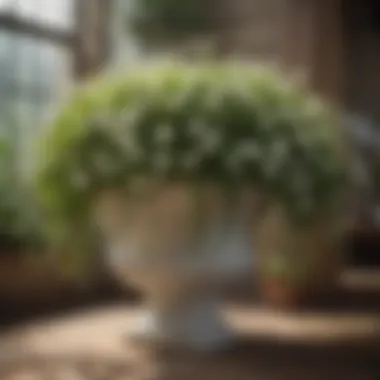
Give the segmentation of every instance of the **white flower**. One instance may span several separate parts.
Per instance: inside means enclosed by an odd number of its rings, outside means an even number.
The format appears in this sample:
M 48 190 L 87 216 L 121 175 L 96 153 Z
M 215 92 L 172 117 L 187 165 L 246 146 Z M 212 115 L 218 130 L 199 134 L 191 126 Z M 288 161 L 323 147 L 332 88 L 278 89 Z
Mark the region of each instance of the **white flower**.
M 188 90 L 184 90 L 181 92 L 177 94 L 174 95 L 176 96 L 172 98 L 170 104 L 171 109 L 175 110 L 177 109 L 181 109 L 185 107 L 192 94 L 192 89 Z
M 143 104 L 138 105 L 140 106 L 134 105 L 133 104 L 133 108 L 127 108 L 122 111 L 119 122 L 117 124 L 123 131 L 129 128 L 134 129 L 135 126 L 138 125 L 141 118 L 144 115 L 146 106 Z
M 97 153 L 93 158 L 93 163 L 95 167 L 100 173 L 101 174 L 110 174 L 114 173 L 117 168 L 116 167 L 114 160 L 112 160 L 109 156 L 104 153 Z
M 171 126 L 167 124 L 163 124 L 156 127 L 154 134 L 154 138 L 157 144 L 162 145 L 169 145 L 173 139 L 173 132 Z
M 155 157 L 153 162 L 155 170 L 160 173 L 166 172 L 170 167 L 172 162 L 171 158 L 168 152 L 167 152 L 162 151 L 157 153 Z
M 227 156 L 226 161 L 227 166 L 232 170 L 236 172 L 241 172 L 244 164 L 251 162 L 255 162 L 261 158 L 261 152 L 259 147 L 256 143 L 251 141 L 252 142 L 244 142 L 238 145 L 234 150 L 234 151 Z
M 260 149 L 257 143 L 253 142 L 244 142 L 237 147 L 237 152 L 238 156 L 244 159 L 252 159 L 257 160 L 260 156 Z
M 196 168 L 200 163 L 202 159 L 202 152 L 196 151 L 192 152 L 191 152 L 185 155 L 183 159 L 183 166 L 185 170 L 191 170 Z
M 144 154 L 143 149 L 140 144 L 137 140 L 135 134 L 134 128 L 127 127 L 123 134 L 118 135 L 120 136 L 115 135 L 115 141 L 120 148 L 120 149 L 127 158 L 134 161 L 137 161 L 143 158 Z
M 266 173 L 269 177 L 273 177 L 277 175 L 277 174 L 282 168 L 285 164 L 287 156 L 288 147 L 285 141 L 276 141 L 272 146 L 265 161 L 265 169 Z
M 279 140 L 278 140 L 273 143 L 271 151 L 272 155 L 273 155 L 280 160 L 284 158 L 288 152 L 288 145 L 285 141 Z
M 81 191 L 86 189 L 86 188 L 89 184 L 89 178 L 87 174 L 83 171 L 77 170 L 71 174 L 70 180 L 71 186 L 77 190 Z
M 320 99 L 316 97 L 312 97 L 306 102 L 305 103 L 305 114 L 311 117 L 319 117 L 319 116 L 324 114 L 325 112 L 325 108 L 323 103 Z
M 216 129 L 212 127 L 203 120 L 201 119 L 195 119 L 190 122 L 190 126 L 189 131 L 190 135 L 197 140 L 196 143 L 200 153 L 215 153 L 220 147 L 222 140 L 222 135 Z
M 298 199 L 300 211 L 306 213 L 312 211 L 313 207 L 313 201 L 310 196 L 308 196 L 305 194 L 304 196 L 300 196 Z
M 313 136 L 309 136 L 306 134 L 299 134 L 297 137 L 298 142 L 303 146 L 309 148 L 311 148 L 315 143 L 315 139 L 311 137 Z
M 240 156 L 236 154 L 232 154 L 227 157 L 227 159 L 226 164 L 229 169 L 236 173 L 236 174 L 241 172 L 242 170 L 242 166 L 243 162 Z
M 209 128 L 207 123 L 203 120 L 199 118 L 198 119 L 194 119 L 190 121 L 189 126 L 189 134 L 193 137 L 201 140 L 207 128 Z
M 222 138 L 221 134 L 214 130 L 211 130 L 211 128 L 207 128 L 203 133 L 202 140 L 200 143 L 200 150 L 206 154 L 210 153 L 214 153 L 219 149 L 221 144 Z
M 308 179 L 306 175 L 302 173 L 294 173 L 293 176 L 292 186 L 296 193 L 300 195 L 300 198 L 305 198 L 310 191 L 310 184 Z
M 106 113 L 102 113 L 102 114 L 96 116 L 93 120 L 93 121 L 97 128 L 98 128 L 101 130 L 106 130 L 113 127 L 115 124 L 111 114 Z

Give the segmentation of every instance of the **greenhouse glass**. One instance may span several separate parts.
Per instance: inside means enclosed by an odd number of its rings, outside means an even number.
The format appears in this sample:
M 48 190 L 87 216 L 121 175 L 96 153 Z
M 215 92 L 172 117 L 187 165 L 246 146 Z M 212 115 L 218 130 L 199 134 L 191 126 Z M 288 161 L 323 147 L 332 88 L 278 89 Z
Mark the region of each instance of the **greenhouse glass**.
M 72 52 L 70 48 L 53 40 L 38 38 L 28 34 L 18 32 L 0 24 L 0 126 L 3 132 L 11 134 L 13 138 L 17 137 L 23 152 L 28 153 L 33 141 L 40 130 L 62 99 L 71 83 L 72 71 Z M 33 22 L 38 25 L 49 25 L 53 28 L 72 28 L 73 18 L 71 14 L 72 10 L 72 0 L 0 0 L 0 14 L 10 14 L 20 20 Z

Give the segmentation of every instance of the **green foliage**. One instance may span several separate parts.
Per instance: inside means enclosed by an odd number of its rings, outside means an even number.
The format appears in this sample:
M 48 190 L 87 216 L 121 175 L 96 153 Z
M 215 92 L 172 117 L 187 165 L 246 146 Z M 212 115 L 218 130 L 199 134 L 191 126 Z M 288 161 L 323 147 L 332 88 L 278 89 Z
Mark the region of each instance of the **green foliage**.
M 133 11 L 126 23 L 138 38 L 146 43 L 157 43 L 182 40 L 190 36 L 201 35 L 208 32 L 212 26 L 213 22 L 212 12 L 215 12 L 210 5 L 207 0 L 185 0 L 181 1 L 175 0 L 138 0 L 134 2 Z
M 46 206 L 54 233 L 64 237 L 70 229 L 80 236 L 87 236 L 93 199 L 104 189 L 116 187 L 130 189 L 134 182 L 145 178 L 196 184 L 211 182 L 226 188 L 237 188 L 249 184 L 271 201 L 281 204 L 288 214 L 290 220 L 300 226 L 312 223 L 320 217 L 335 211 L 341 197 L 346 171 L 342 154 L 338 123 L 331 111 L 305 89 L 287 80 L 273 69 L 230 64 L 191 66 L 173 64 L 165 66 L 138 70 L 122 78 L 104 78 L 79 91 L 57 119 L 40 149 L 41 157 L 37 178 L 39 193 Z
M 17 167 L 17 154 L 16 141 L 9 136 L 4 136 L 0 140 L 0 244 L 2 253 L 7 254 L 21 250 L 31 250 L 39 248 L 42 243 L 42 226 L 37 216 L 37 207 L 33 200 L 32 190 L 22 180 Z

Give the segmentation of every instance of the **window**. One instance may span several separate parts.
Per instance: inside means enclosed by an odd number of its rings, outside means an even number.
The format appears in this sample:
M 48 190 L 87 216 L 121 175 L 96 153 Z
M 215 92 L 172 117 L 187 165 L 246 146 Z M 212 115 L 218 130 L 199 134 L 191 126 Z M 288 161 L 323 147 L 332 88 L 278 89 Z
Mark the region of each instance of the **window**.
M 105 24 L 108 20 L 104 11 L 106 3 L 110 7 L 113 0 L 84 0 L 0 0 L 0 127 L 3 132 L 11 133 L 19 139 L 21 146 L 28 147 L 48 118 L 53 113 L 72 84 L 76 73 L 85 75 L 86 71 L 97 66 L 85 53 L 91 49 L 86 49 L 86 44 L 97 42 L 99 51 L 107 51 L 101 48 L 107 41 L 103 35 L 99 34 L 99 30 L 106 31 Z M 93 25 L 91 14 L 105 15 L 97 18 L 96 25 Z M 104 59 L 98 56 L 94 59 Z
M 39 98 L 58 98 L 70 81 L 71 75 L 71 54 L 66 48 L 49 41 L 40 40 L 36 40 L 26 35 L 16 33 L 0 32 L 0 90 L 10 96 L 23 96 Z
M 0 0 L 0 11 L 5 11 L 15 15 L 26 21 L 31 21 L 54 26 L 55 27 L 59 27 L 65 29 L 73 28 L 74 24 L 73 21 L 74 19 L 73 0 Z
M 0 101 L 2 105 L 0 109 L 0 123 L 14 123 L 18 127 L 24 129 L 23 120 L 29 125 L 38 126 L 43 120 L 54 103 L 58 103 L 70 83 L 72 67 L 72 47 L 49 35 L 49 29 L 44 30 L 37 36 L 26 31 L 28 25 L 33 33 L 33 26 L 37 29 L 49 24 L 53 31 L 60 28 L 69 31 L 73 31 L 73 0 L 0 0 L 0 43 Z M 46 30 L 46 38 L 42 33 Z

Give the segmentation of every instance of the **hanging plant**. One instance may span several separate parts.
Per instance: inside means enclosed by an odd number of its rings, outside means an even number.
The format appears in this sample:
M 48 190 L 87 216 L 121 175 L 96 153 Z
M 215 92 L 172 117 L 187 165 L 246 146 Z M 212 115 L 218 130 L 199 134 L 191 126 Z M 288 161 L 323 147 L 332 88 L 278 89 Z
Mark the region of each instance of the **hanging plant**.
M 146 44 L 157 44 L 177 42 L 183 41 L 195 36 L 203 36 L 209 33 L 215 25 L 215 8 L 209 0 L 185 0 L 181 1 L 175 0 L 138 0 L 133 3 L 132 9 L 127 20 L 127 28 L 133 32 L 138 38 L 142 42 Z

